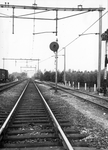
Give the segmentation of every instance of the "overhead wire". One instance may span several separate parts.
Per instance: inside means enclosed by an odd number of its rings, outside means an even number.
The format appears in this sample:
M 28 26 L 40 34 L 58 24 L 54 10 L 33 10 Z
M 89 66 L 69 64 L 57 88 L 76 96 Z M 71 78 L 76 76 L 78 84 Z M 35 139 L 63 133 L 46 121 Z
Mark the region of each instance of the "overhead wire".
M 30 17 L 32 18 L 28 17 L 23 17 L 15 16 L 14 14 L 14 18 L 21 19 L 31 19 L 44 20 L 55 20 L 55 17 L 54 19 L 50 18 L 38 18 Z M 1 19 L 1 17 L 4 18 L 13 18 L 13 16 L 0 16 Z
M 58 18 L 58 20 L 60 20 L 72 17 L 76 16 L 90 12 L 91 11 L 87 11 L 79 13 L 73 15 L 65 16 L 67 17 Z
M 61 49 L 57 52 L 59 52 L 63 50 L 64 50 L 64 48 L 68 47 L 70 45 L 78 39 L 81 38 L 79 37 L 82 35 L 87 31 L 95 24 L 104 16 L 108 13 L 108 11 L 107 11 L 100 17 L 91 25 L 85 30 L 80 34 L 81 35 L 77 37 L 75 38 L 69 43 Z M 41 62 L 45 61 L 51 58 L 52 56 L 45 59 L 42 61 Z
M 0 13 L 0 14 L 5 16 L 9 16 L 9 15 L 2 13 Z M 3 16 L 2 15 L 2 17 L 3 17 Z
M 79 36 L 74 39 L 61 49 L 57 52 L 63 51 L 62 50 L 70 45 L 78 39 L 79 39 L 81 35 L 85 33 L 87 31 L 95 24 L 105 15 L 108 13 L 108 12 L 107 10 L 104 14 L 91 25 L 85 30 L 80 34 L 80 36 Z M 45 10 L 45 11 L 30 13 L 31 14 L 26 14 L 18 16 L 14 16 L 15 17 L 13 18 L 27 19 L 35 19 L 33 20 L 37 19 L 41 20 L 39 19 L 44 20 L 54 20 L 56 19 L 44 18 L 37 18 L 33 17 L 35 18 L 24 17 L 22 16 L 26 16 L 34 14 L 34 15 L 38 13 L 41 13 L 49 11 L 50 10 Z M 87 12 L 79 13 L 74 15 L 66 16 L 68 17 L 58 18 L 59 20 L 71 17 L 82 14 L 89 12 L 91 11 L 85 11 Z M 8 15 L 0 13 L 1 15 L 5 15 L 4 16 L 0 16 L 0 17 L 9 18 L 14 17 L 12 16 L 8 16 Z M 42 62 L 51 58 L 52 56 L 51 57 L 44 59 L 46 60 L 40 61 Z
M 73 43 L 75 41 L 80 38 L 81 35 L 82 35 L 87 31 L 94 25 L 104 16 L 108 13 L 108 11 L 107 11 L 100 17 L 92 24 L 85 30 L 80 34 L 80 36 L 79 36 L 74 39 L 69 43 L 60 50 L 59 51 L 59 52 L 64 49 L 64 47 L 66 48 L 67 47 Z
M 47 12 L 50 10 L 45 10 L 43 11 L 42 11 L 31 13 L 20 15 L 17 17 L 27 16 L 37 14 Z
M 55 56 L 53 55 L 45 59 L 40 61 L 40 63 L 41 63 Z

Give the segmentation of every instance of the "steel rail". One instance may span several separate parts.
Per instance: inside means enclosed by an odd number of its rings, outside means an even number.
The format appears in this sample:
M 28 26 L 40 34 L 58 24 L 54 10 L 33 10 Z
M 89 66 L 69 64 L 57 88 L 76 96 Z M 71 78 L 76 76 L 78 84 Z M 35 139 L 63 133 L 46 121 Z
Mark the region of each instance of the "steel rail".
M 16 85 L 21 83 L 23 81 L 15 81 L 13 82 L 7 83 L 3 85 L 0 85 L 0 92 L 2 92 L 14 86 L 16 86 Z
M 98 95 L 93 95 L 89 93 L 86 93 L 86 92 L 75 89 L 73 89 L 70 87 L 66 87 L 58 84 L 58 88 L 63 88 L 64 90 L 68 90 L 79 93 L 90 96 L 95 98 L 99 98 L 97 99 L 108 101 L 106 98 L 97 96 Z M 54 88 L 55 84 L 51 82 L 49 82 L 51 85 L 52 83 Z M 48 84 L 48 85 L 50 84 L 43 82 L 43 84 Z M 71 93 L 70 92 L 70 94 L 71 94 Z
M 8 124 L 10 119 L 11 119 L 12 116 L 15 111 L 15 110 L 19 103 L 25 91 L 26 90 L 29 83 L 29 81 L 24 88 L 16 103 L 11 111 L 5 121 L 0 129 L 0 137 L 1 135 L 6 127 L 7 127 Z M 1 137 L 0 139 L 1 141 Z
M 89 94 L 91 93 L 86 93 L 86 92 L 75 89 L 73 89 L 69 87 L 64 87 L 60 85 L 57 86 L 66 90 L 68 90 L 79 93 L 90 96 L 96 98 L 101 99 L 99 100 L 103 100 L 103 99 L 108 102 L 108 100 L 106 98 L 97 96 L 95 95 Z
M 45 104 L 46 107 L 49 112 L 51 117 L 52 117 L 54 124 L 57 128 L 60 134 L 61 139 L 62 137 L 63 143 L 64 143 L 67 150 L 74 150 L 72 146 L 66 136 L 64 132 L 58 122 L 54 115 L 49 106 L 45 100 L 45 98 L 44 98 L 36 84 L 36 83 L 33 82 L 40 95 L 42 99 Z
M 87 94 L 79 91 L 75 91 L 75 90 L 69 88 L 63 87 L 59 85 L 58 88 L 58 90 L 60 90 L 69 94 L 76 97 L 85 101 L 87 101 L 96 105 L 100 107 L 103 107 L 104 109 L 108 109 L 108 106 L 103 104 L 98 103 L 94 101 L 90 100 L 86 98 L 84 98 L 73 93 L 71 93 L 72 91 L 78 93 L 79 93 L 90 96 L 96 98 L 100 99 L 101 100 L 107 101 L 108 103 L 108 100 L 107 99 L 96 96 L 88 94 L 87 92 Z M 55 87 L 55 85 L 46 84 L 52 87 Z M 51 82 L 51 84 L 52 84 L 52 83 Z M 67 92 L 67 90 L 68 90 L 68 91 Z

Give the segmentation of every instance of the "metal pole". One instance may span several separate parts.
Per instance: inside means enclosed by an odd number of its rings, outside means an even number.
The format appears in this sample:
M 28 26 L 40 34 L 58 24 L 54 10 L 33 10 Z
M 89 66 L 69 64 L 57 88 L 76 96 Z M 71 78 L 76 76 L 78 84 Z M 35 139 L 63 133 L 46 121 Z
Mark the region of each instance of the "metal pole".
M 13 6 L 13 17 L 12 21 L 13 19 L 12 24 L 13 22 L 12 29 L 12 34 L 14 34 L 14 10 L 15 8 Z
M 64 85 L 66 82 L 66 48 L 64 46 Z
M 101 47 L 102 43 L 101 39 L 102 29 L 102 17 L 101 19 L 102 15 L 102 11 L 100 9 L 99 14 L 99 19 L 100 17 L 99 22 L 99 47 L 98 60 L 98 68 L 97 81 L 97 87 L 100 92 L 101 82 Z
M 57 77 L 58 63 L 58 49 L 55 53 L 56 66 L 55 79 L 55 92 L 57 92 L 57 82 L 58 78 Z M 58 31 L 58 11 L 56 11 L 56 42 L 58 42 L 58 37 L 57 39 Z
M 58 61 L 58 51 L 56 51 L 55 54 L 56 66 L 56 67 L 55 80 L 55 92 L 57 92 L 57 73 Z
M 36 65 L 35 67 L 35 75 L 36 73 Z
M 56 9 L 56 37 L 58 33 L 58 11 Z
M 3 70 L 4 68 L 4 64 L 5 58 L 3 58 Z
M 106 91 L 107 83 L 107 59 L 108 61 L 107 56 L 107 46 L 108 42 L 106 40 L 105 45 L 105 62 L 104 75 L 104 84 L 103 82 L 104 86 L 103 84 L 104 95 L 106 95 L 106 93 L 107 89 Z
M 39 58 L 38 60 L 38 74 L 39 72 Z

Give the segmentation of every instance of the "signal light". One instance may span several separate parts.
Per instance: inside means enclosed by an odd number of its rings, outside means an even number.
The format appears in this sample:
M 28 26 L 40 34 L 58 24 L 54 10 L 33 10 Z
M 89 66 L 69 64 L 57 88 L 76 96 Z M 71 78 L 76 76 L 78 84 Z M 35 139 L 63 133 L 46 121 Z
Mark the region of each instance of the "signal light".
M 108 29 L 101 35 L 102 41 L 108 41 Z

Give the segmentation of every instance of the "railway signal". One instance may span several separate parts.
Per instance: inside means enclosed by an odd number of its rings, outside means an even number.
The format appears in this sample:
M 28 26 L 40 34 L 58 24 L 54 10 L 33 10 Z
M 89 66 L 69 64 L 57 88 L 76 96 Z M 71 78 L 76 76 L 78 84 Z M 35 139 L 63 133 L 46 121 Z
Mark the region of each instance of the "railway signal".
M 57 69 L 58 63 L 57 58 L 58 60 L 58 54 L 59 44 L 57 42 L 53 42 L 50 44 L 50 48 L 55 54 L 56 67 L 55 80 L 55 92 L 57 92 Z
M 53 42 L 50 44 L 50 48 L 53 52 L 57 52 L 58 48 L 59 48 L 59 44 L 57 42 Z
M 102 41 L 107 41 L 108 43 L 108 29 L 101 35 Z

